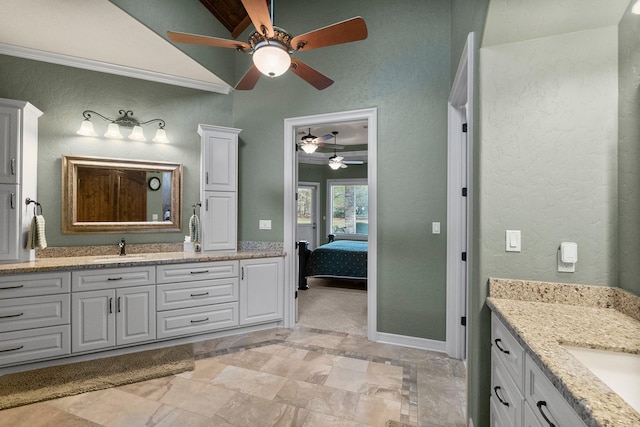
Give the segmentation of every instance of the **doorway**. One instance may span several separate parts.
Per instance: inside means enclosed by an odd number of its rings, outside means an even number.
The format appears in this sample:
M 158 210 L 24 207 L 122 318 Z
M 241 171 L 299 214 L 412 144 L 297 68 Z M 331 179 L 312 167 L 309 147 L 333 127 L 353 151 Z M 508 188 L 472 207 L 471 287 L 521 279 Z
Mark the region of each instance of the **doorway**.
M 316 182 L 311 182 L 299 181 L 297 189 L 297 236 L 296 241 L 308 241 L 307 247 L 312 250 L 318 247 L 320 240 L 319 234 L 320 212 L 320 203 L 319 199 L 320 195 L 320 183 Z
M 296 242 L 297 228 L 297 209 L 296 194 L 298 187 L 298 153 L 295 149 L 297 142 L 297 130 L 306 127 L 317 127 L 325 125 L 363 121 L 366 126 L 368 160 L 366 164 L 368 184 L 368 234 L 367 291 L 367 337 L 371 340 L 377 340 L 376 310 L 377 240 L 376 216 L 377 212 L 376 199 L 377 165 L 377 108 L 366 109 L 285 119 L 284 126 L 284 155 L 285 159 L 284 178 L 284 248 L 287 254 L 292 254 L 285 258 L 285 312 L 284 327 L 295 328 L 297 308 L 296 299 L 298 272 L 298 262 Z

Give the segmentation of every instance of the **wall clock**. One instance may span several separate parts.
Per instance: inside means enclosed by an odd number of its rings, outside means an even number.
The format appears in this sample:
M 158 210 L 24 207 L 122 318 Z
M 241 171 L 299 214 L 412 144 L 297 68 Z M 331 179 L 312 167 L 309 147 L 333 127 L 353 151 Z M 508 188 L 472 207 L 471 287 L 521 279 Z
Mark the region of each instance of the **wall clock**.
M 149 179 L 148 184 L 149 188 L 154 191 L 158 190 L 160 188 L 161 184 L 161 182 L 159 178 L 157 177 L 153 177 Z

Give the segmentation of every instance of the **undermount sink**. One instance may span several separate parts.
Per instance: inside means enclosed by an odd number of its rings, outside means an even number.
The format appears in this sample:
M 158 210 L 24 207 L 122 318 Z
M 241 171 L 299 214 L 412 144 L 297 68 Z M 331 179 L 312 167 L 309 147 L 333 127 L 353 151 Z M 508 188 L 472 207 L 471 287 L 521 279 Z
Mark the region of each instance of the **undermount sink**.
M 637 411 L 640 412 L 640 354 L 634 354 L 569 346 L 563 346 L 564 348 Z
M 144 260 L 148 258 L 144 256 L 124 256 L 114 255 L 110 256 L 99 257 L 95 258 L 92 262 L 97 263 L 111 263 L 126 262 Z

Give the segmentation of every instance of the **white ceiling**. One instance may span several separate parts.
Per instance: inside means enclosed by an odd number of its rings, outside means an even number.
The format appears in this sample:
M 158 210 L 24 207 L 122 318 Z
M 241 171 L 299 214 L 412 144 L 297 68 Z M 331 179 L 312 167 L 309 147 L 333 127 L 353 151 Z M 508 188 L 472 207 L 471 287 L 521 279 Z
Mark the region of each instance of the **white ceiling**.
M 613 25 L 617 25 L 629 4 L 631 0 L 491 0 L 489 7 L 482 44 L 484 47 L 533 39 Z
M 229 85 L 160 36 L 107 0 L 0 0 L 0 53 L 88 69 L 223 93 L 229 93 Z

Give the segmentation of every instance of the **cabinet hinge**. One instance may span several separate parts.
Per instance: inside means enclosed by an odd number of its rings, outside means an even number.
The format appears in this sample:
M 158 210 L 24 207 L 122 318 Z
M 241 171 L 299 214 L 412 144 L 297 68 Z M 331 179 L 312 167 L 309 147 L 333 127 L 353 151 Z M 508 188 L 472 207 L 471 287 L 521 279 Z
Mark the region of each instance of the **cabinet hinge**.
M 462 190 L 462 195 L 463 197 L 467 197 L 467 193 L 468 193 L 467 187 L 463 187 Z
M 466 316 L 462 316 L 461 319 L 461 326 L 467 326 L 467 318 Z
M 467 123 L 463 123 L 462 126 L 462 132 L 466 133 L 468 131 L 468 127 Z
M 467 259 L 467 252 L 462 252 L 461 257 L 462 261 L 465 261 L 466 263 Z

